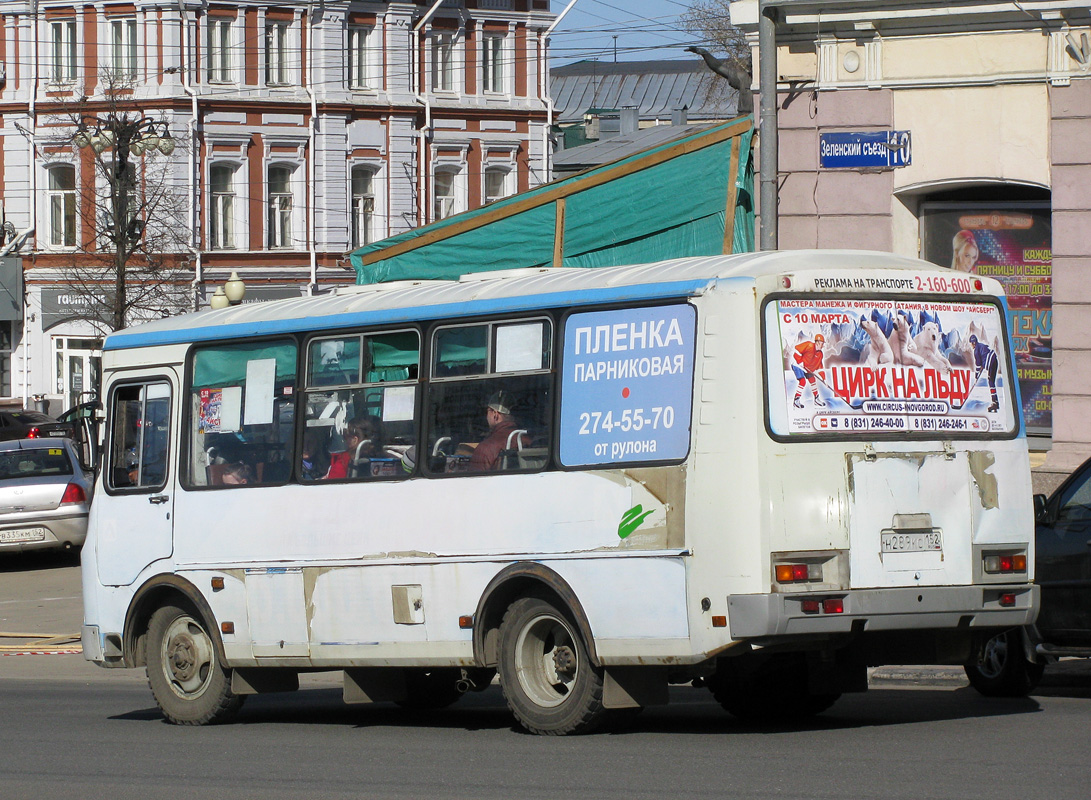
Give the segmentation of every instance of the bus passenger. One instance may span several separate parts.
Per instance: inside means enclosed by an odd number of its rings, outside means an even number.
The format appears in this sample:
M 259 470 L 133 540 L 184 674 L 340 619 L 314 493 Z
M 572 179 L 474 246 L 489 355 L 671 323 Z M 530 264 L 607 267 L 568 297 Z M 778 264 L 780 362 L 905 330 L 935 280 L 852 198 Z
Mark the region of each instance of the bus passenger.
M 221 480 L 224 485 L 244 485 L 248 484 L 252 473 L 249 466 L 242 462 L 236 462 L 226 466 L 223 471 Z
M 345 447 L 343 452 L 332 454 L 329 469 L 324 478 L 331 479 L 354 477 L 353 470 L 357 459 L 376 457 L 382 455 L 381 424 L 378 418 L 371 416 L 361 416 L 355 418 L 347 424 L 342 436 Z
M 504 468 L 500 458 L 502 451 L 508 446 L 508 441 L 512 433 L 517 430 L 512 412 L 512 405 L 509 393 L 502 390 L 494 393 L 489 399 L 486 410 L 486 419 L 489 429 L 488 435 L 475 448 L 468 464 L 468 472 L 490 471 Z

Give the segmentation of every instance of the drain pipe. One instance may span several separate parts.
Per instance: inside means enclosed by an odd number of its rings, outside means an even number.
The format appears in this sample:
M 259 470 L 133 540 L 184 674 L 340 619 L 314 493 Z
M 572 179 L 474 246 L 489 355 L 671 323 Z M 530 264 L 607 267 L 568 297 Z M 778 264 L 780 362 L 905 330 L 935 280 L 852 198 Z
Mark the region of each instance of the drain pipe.
M 551 97 L 549 81 L 549 61 L 548 54 L 549 38 L 554 30 L 578 0 L 571 0 L 549 26 L 542 37 L 541 59 L 540 66 L 540 96 L 544 98 L 547 108 L 547 121 L 543 134 L 543 147 L 544 177 L 546 182 L 552 180 L 552 150 L 549 137 L 552 128 L 554 115 L 554 104 Z
M 426 185 L 425 156 L 425 137 L 431 135 L 432 123 L 430 102 L 427 93 L 423 91 L 423 76 L 421 72 L 420 31 L 428 22 L 445 0 L 437 0 L 412 28 L 410 41 L 412 65 L 410 72 L 411 80 L 411 89 L 414 93 L 415 100 L 424 106 L 424 123 L 418 130 L 418 222 L 420 226 L 426 224 L 425 191 Z
M 760 8 L 759 24 L 760 120 L 759 136 L 760 158 L 759 164 L 760 202 L 760 250 L 777 250 L 778 242 L 777 216 L 778 212 L 778 189 L 777 185 L 778 159 L 777 80 L 778 70 L 776 44 L 776 9 L 762 1 Z
M 191 114 L 188 123 L 190 146 L 189 183 L 191 234 L 190 246 L 194 256 L 194 278 L 191 288 L 193 311 L 200 309 L 200 290 L 203 283 L 203 252 L 201 247 L 199 206 L 197 196 L 197 174 L 200 167 L 200 156 L 197 129 L 199 116 L 197 95 L 190 84 L 188 67 L 190 22 L 183 0 L 178 0 L 179 19 L 181 32 L 181 53 L 178 67 L 181 77 L 183 91 L 189 96 L 191 103 Z
M 315 165 L 316 153 L 315 149 L 318 119 L 316 96 L 312 87 L 314 81 L 313 66 L 314 20 L 314 2 L 309 2 L 307 13 L 308 20 L 307 51 L 307 80 L 304 86 L 310 101 L 309 152 L 307 161 L 308 183 L 308 209 L 309 223 L 308 228 L 310 271 L 310 280 L 309 295 L 316 295 L 318 286 L 317 277 L 316 224 L 316 170 Z
M 37 203 L 37 172 L 36 149 L 37 115 L 36 104 L 41 73 L 40 52 L 42 38 L 40 34 L 39 6 L 37 0 L 31 0 L 31 10 L 33 22 L 34 52 L 34 64 L 31 93 L 28 106 L 28 113 L 30 124 L 30 135 L 28 144 L 30 172 L 30 228 L 36 231 L 38 210 Z M 22 408 L 28 407 L 30 398 L 29 392 L 30 326 L 25 284 L 24 278 L 23 326 L 22 334 L 23 368 L 23 385 Z M 39 249 L 36 241 L 34 253 Z

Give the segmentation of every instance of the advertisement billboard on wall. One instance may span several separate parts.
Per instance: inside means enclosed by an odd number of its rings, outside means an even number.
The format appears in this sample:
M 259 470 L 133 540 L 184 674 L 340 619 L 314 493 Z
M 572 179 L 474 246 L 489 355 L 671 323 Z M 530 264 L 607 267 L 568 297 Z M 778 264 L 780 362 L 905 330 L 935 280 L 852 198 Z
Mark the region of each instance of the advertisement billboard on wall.
M 1003 284 L 1008 298 L 1009 329 L 1012 334 L 1024 416 L 1028 433 L 1046 435 L 1051 434 L 1052 362 L 1052 287 L 1051 215 L 1048 203 L 1000 203 L 994 204 L 936 202 L 923 204 L 921 210 L 921 254 L 924 259 L 953 269 L 996 278 Z

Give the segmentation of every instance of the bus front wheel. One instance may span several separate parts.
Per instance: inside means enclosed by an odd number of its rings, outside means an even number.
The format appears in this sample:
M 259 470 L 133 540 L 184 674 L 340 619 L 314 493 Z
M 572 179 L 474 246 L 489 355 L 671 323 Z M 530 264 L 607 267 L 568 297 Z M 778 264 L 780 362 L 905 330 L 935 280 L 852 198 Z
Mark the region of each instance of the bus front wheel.
M 600 725 L 605 715 L 603 703 L 603 673 L 591 664 L 586 646 L 569 615 L 545 599 L 529 597 L 516 601 L 508 608 L 500 628 L 498 665 L 501 684 L 510 709 L 524 728 L 533 733 L 545 735 L 585 734 Z
M 147 652 L 147 673 L 149 684 L 159 708 L 170 723 L 185 725 L 201 725 L 221 722 L 235 715 L 245 698 L 232 692 L 230 673 L 220 662 L 214 643 L 200 615 L 191 609 L 180 605 L 166 605 L 156 610 L 149 622 Z

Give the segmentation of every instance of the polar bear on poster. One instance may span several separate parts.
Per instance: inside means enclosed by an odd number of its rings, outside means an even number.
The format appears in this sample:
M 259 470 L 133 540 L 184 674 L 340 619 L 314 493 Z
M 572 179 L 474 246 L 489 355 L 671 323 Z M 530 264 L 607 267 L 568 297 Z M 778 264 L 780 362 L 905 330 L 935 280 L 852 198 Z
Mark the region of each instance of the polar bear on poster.
M 939 327 L 935 322 L 928 321 L 924 324 L 914 340 L 917 355 L 922 358 L 925 364 L 946 373 L 951 372 L 952 368 L 950 363 L 940 350 L 941 338 Z
M 894 320 L 894 326 L 890 336 L 890 343 L 894 356 L 894 363 L 909 366 L 924 366 L 924 359 L 916 353 L 916 345 L 912 336 L 910 322 L 904 314 L 899 313 Z

